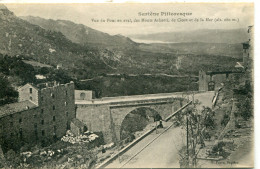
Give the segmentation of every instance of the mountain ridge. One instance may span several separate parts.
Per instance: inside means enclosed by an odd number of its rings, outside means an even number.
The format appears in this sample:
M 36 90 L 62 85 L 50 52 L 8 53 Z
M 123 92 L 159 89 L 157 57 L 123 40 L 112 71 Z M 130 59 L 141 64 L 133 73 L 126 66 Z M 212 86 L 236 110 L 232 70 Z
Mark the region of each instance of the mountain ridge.
M 137 44 L 134 42 L 129 38 L 122 35 L 110 35 L 107 33 L 102 32 L 94 29 L 82 24 L 78 24 L 68 20 L 62 20 L 58 19 L 58 20 L 39 18 L 41 17 L 27 16 L 21 16 L 20 18 L 27 21 L 31 23 L 39 26 L 47 30 L 58 31 L 62 33 L 69 39 L 73 42 L 76 43 L 86 46 L 89 45 L 93 45 L 97 44 L 103 46 L 113 48 L 124 48 L 127 46 L 133 46 Z
M 215 43 L 230 43 L 228 44 L 242 43 L 246 38 L 247 40 L 248 36 L 246 32 L 246 29 L 240 28 L 236 29 L 202 29 L 190 31 L 185 31 L 167 32 L 148 34 L 137 34 L 129 35 L 130 38 L 144 40 L 153 40 L 166 42 L 179 43 L 194 42 Z

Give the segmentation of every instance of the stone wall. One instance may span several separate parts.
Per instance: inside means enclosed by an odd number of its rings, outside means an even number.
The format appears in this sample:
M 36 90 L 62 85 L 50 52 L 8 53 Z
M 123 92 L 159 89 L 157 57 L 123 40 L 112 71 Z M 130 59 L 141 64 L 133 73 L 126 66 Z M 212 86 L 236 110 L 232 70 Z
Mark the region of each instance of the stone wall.
M 94 132 L 98 132 L 102 131 L 104 136 L 105 142 L 110 143 L 108 142 L 112 142 L 112 140 L 109 136 L 111 135 L 111 129 L 110 122 L 111 124 L 110 116 L 110 112 L 109 105 L 79 105 L 78 103 L 77 107 L 76 118 L 83 122 L 85 124 L 86 124 L 89 130 Z
M 200 70 L 199 73 L 199 91 L 208 91 L 208 87 L 209 77 L 207 76 L 205 71 Z
M 93 98 L 93 91 L 89 90 L 75 90 L 75 100 L 92 100 Z
M 53 86 L 55 87 L 49 87 L 41 90 L 40 95 L 40 104 L 41 110 L 44 114 L 44 118 L 48 119 L 46 123 L 54 129 L 50 130 L 55 133 L 58 138 L 62 137 L 66 132 L 70 125 L 71 120 L 76 117 L 75 113 L 75 109 L 74 90 L 74 83 L 68 83 L 68 84 Z M 56 130 L 56 132 L 53 131 Z

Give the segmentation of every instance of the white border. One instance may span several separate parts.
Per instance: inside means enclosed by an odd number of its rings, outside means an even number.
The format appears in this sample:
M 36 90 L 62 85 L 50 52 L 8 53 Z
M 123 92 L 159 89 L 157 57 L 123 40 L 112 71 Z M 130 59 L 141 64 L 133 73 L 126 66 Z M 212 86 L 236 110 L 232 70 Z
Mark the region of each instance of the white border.
M 260 143 L 260 136 L 259 132 L 260 130 L 260 126 L 257 121 L 260 121 L 260 115 L 258 115 L 260 108 L 260 104 L 256 101 L 260 100 L 260 93 L 259 89 L 260 83 L 259 77 L 260 78 L 260 66 L 259 51 L 260 53 L 258 46 L 260 46 L 258 37 L 260 37 L 259 32 L 259 16 L 260 10 L 259 5 L 260 3 L 256 0 L 202 0 L 168 0 L 0 0 L 0 3 L 53 3 L 51 4 L 58 3 L 113 3 L 166 3 L 181 3 L 185 2 L 192 3 L 201 3 L 199 2 L 206 3 L 239 3 L 241 2 L 246 3 L 250 3 L 254 2 L 255 4 L 255 23 L 254 27 L 255 35 L 254 53 L 255 51 L 254 60 L 254 70 L 255 74 L 254 78 L 255 84 L 254 96 L 255 96 L 254 100 L 254 104 L 255 110 L 254 108 L 255 120 L 255 168 L 260 168 L 260 160 L 257 159 L 260 155 L 260 146 L 256 143 Z

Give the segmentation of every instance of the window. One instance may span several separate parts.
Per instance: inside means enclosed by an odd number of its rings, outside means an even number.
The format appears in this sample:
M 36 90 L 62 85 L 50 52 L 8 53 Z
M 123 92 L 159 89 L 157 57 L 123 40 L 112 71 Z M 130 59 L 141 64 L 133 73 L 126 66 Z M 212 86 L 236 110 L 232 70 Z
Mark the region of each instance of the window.
M 43 114 L 44 110 L 45 109 L 41 109 L 41 114 Z
M 46 131 L 42 130 L 42 136 L 45 136 L 45 132 Z
M 67 130 L 70 130 L 70 124 L 68 120 L 67 123 Z
M 32 100 L 32 97 L 30 95 L 30 100 Z
M 65 91 L 66 97 L 68 95 L 67 91 Z
M 43 101 L 43 96 L 41 96 L 41 101 Z
M 53 104 L 53 110 L 55 110 L 55 106 Z
M 55 115 L 54 117 L 53 115 L 53 121 L 57 120 L 56 119 Z
M 36 140 L 38 141 L 38 133 L 36 129 L 35 132 L 34 130 Z
M 56 130 L 57 130 L 56 126 L 53 126 L 54 132 L 56 135 Z
M 20 125 L 22 122 L 22 118 L 20 118 L 19 121 Z
M 34 114 L 33 117 L 36 118 L 36 114 Z
M 19 130 L 19 137 L 22 138 L 23 136 L 23 132 L 21 127 Z
M 66 114 L 67 118 L 69 114 L 67 111 Z
M 51 97 L 54 98 L 55 97 L 53 93 L 51 93 Z
M 32 88 L 29 88 L 30 95 L 32 92 Z
M 67 102 L 65 102 L 65 106 L 67 106 Z
M 86 96 L 86 94 L 85 93 L 81 93 L 80 96 L 80 100 L 84 100 Z
M 42 118 L 41 123 L 43 126 L 44 124 L 44 120 Z

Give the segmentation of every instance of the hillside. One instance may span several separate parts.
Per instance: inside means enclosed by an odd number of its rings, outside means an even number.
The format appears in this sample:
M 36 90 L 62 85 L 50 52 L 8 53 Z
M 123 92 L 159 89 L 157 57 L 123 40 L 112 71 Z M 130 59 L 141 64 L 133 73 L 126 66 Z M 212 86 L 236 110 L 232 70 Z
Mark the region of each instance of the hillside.
M 155 51 L 167 53 L 186 54 L 208 55 L 219 55 L 231 57 L 236 58 L 242 58 L 242 51 L 243 53 L 242 44 L 240 43 L 233 44 L 223 43 L 217 43 L 211 42 L 213 43 L 197 42 L 188 42 L 184 43 L 160 43 L 144 44 L 140 44 L 140 49 L 144 51 Z
M 83 72 L 89 75 L 93 74 L 108 72 L 113 69 L 111 69 L 107 62 L 110 61 L 110 57 L 114 58 L 115 52 L 91 47 L 82 46 L 78 44 L 74 43 L 65 37 L 62 33 L 48 30 L 46 30 L 36 25 L 34 25 L 17 17 L 3 5 L 0 9 L 0 53 L 9 55 L 10 56 L 22 56 L 27 59 L 30 59 L 51 65 L 55 67 L 58 64 L 62 64 L 65 69 L 75 68 L 82 69 L 84 68 Z M 104 62 L 105 58 L 107 58 L 106 62 Z M 107 56 L 109 52 L 109 57 Z
M 129 38 L 119 35 L 112 36 L 108 34 L 98 31 L 81 24 L 77 24 L 70 21 L 60 20 L 44 19 L 39 17 L 27 16 L 28 17 L 20 17 L 33 24 L 35 24 L 45 29 L 61 33 L 73 42 L 86 46 L 97 48 L 103 52 L 100 52 L 102 61 L 112 69 L 114 73 L 137 74 L 142 74 L 149 73 L 153 74 L 157 73 L 178 74 L 184 74 L 189 73 L 185 69 L 178 71 L 175 67 L 176 60 L 179 55 L 185 55 L 186 59 L 188 54 L 189 56 L 196 60 L 203 60 L 203 63 L 209 63 L 221 65 L 226 68 L 231 62 L 232 67 L 242 56 L 242 49 L 240 44 L 216 43 L 213 39 L 211 43 L 192 42 L 182 43 L 168 43 L 170 44 L 162 43 L 152 44 L 136 43 L 130 40 Z M 224 65 L 217 57 L 227 56 L 233 59 L 227 59 L 224 57 L 225 62 Z M 186 60 L 189 62 L 183 62 L 184 67 L 190 67 L 189 59 Z M 196 63 L 193 70 L 199 70 L 196 68 L 201 68 L 200 63 Z M 190 38 L 184 37 L 187 41 Z M 197 72 L 192 72 L 193 74 L 197 74 Z
M 81 24 L 77 24 L 67 20 L 59 20 L 45 19 L 38 17 L 29 16 L 25 16 L 23 17 L 19 17 L 31 23 L 39 26 L 47 30 L 49 30 L 53 31 L 60 32 L 65 35 L 68 39 L 75 43 L 81 44 L 85 46 L 90 45 L 97 45 L 102 46 L 122 49 L 131 47 L 132 46 L 137 45 L 132 40 L 128 38 L 121 35 L 116 35 L 112 36 L 106 33 L 101 32 Z
M 147 34 L 129 35 L 130 38 L 138 39 L 143 40 L 152 40 L 166 42 L 181 43 L 194 42 L 215 43 L 226 43 L 231 44 L 240 43 L 244 42 L 245 39 L 248 39 L 248 37 L 246 29 L 229 29 L 231 30 L 223 29 L 202 29 L 198 30 L 190 31 L 168 32 L 157 33 L 151 34 Z

